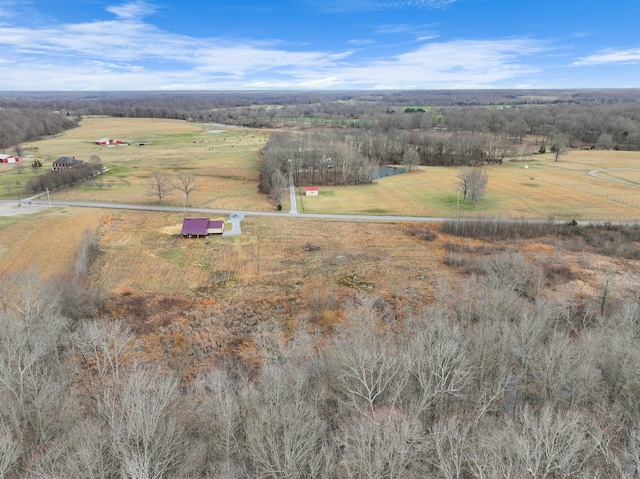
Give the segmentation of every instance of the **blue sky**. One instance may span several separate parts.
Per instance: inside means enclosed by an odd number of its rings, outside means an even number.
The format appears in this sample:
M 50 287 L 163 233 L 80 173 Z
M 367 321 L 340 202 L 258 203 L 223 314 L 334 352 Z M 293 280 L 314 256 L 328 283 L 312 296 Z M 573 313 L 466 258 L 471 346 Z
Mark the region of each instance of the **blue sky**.
M 0 0 L 0 90 L 274 90 L 449 89 L 472 88 L 617 88 L 640 87 L 640 37 L 637 24 L 640 19 L 640 2 L 636 0 L 601 1 L 523 0 L 288 0 L 277 1 L 159 0 L 119 2 L 108 0 Z

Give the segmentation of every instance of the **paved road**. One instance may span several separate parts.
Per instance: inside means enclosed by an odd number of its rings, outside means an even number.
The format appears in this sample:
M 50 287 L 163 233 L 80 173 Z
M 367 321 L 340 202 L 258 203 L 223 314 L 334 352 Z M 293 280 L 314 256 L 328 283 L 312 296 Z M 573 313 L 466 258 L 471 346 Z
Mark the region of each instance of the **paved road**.
M 144 205 L 90 202 L 52 201 L 28 200 L 23 202 L 23 207 L 27 206 L 30 211 L 37 211 L 46 206 L 62 206 L 107 209 L 116 209 L 183 213 L 185 212 L 200 216 L 206 214 L 228 215 L 232 218 L 237 219 L 239 229 L 239 220 L 246 216 L 280 217 L 287 218 L 303 218 L 350 221 L 385 222 L 430 223 L 439 223 L 456 218 L 430 217 L 420 217 L 396 215 L 364 215 L 342 214 L 325 214 L 259 211 L 226 210 L 218 209 L 190 208 L 155 205 Z M 0 200 L 0 215 L 3 208 L 17 209 L 21 211 L 17 214 L 26 214 L 25 209 L 17 208 L 17 200 Z M 581 225 L 595 224 L 593 221 L 577 221 Z M 513 220 L 502 218 L 501 221 L 519 221 L 517 218 Z M 568 220 L 556 220 L 555 223 L 564 223 Z M 636 222 L 613 222 L 616 223 L 629 224 Z M 539 221 L 545 222 L 548 220 L 540 219 Z
M 297 215 L 298 213 L 297 205 L 296 190 L 294 183 L 293 175 L 291 171 L 289 174 L 289 178 L 290 204 L 291 204 L 289 213 L 292 214 Z
M 341 220 L 389 221 L 396 222 L 442 222 L 446 218 L 426 217 L 394 216 L 389 216 L 322 214 L 287 212 L 283 212 L 228 210 L 200 208 L 190 208 L 156 205 L 145 205 L 110 203 L 88 202 L 56 201 L 49 201 L 33 200 L 26 203 L 32 206 L 64 206 L 109 209 L 118 209 L 148 211 L 174 212 L 179 213 L 186 212 L 194 215 L 211 214 L 225 215 L 256 216 L 287 217 Z M 9 204 L 14 204 L 17 202 L 4 200 L 0 203 Z

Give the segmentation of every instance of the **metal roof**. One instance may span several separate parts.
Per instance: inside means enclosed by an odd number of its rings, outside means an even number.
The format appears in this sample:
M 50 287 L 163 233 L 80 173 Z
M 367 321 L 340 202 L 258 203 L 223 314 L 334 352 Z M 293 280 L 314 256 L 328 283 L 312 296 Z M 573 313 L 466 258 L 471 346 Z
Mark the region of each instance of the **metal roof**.
M 201 218 L 186 218 L 183 220 L 182 231 L 182 235 L 207 235 L 207 230 L 209 223 L 209 219 L 203 217 Z

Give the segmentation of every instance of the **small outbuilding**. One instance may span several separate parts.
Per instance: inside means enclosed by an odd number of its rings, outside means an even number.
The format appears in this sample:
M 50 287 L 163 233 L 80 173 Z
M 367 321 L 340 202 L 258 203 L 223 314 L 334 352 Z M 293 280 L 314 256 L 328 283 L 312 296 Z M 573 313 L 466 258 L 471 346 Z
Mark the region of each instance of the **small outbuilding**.
M 216 234 L 220 234 L 220 235 L 224 233 L 224 221 L 218 220 L 211 220 L 208 222 L 207 233 L 210 235 Z
M 316 186 L 307 186 L 309 187 L 305 187 L 305 195 L 308 196 L 318 196 L 319 194 L 319 188 Z
M 195 237 L 197 238 L 204 237 L 215 234 L 223 234 L 224 230 L 224 221 L 218 220 L 210 220 L 204 217 L 198 218 L 190 218 L 190 217 L 183 220 L 181 235 L 184 237 L 190 238 Z
M 107 146 L 112 145 L 120 145 L 124 143 L 121 140 L 113 138 L 107 138 L 105 137 L 95 141 L 94 143 L 98 145 L 103 145 Z

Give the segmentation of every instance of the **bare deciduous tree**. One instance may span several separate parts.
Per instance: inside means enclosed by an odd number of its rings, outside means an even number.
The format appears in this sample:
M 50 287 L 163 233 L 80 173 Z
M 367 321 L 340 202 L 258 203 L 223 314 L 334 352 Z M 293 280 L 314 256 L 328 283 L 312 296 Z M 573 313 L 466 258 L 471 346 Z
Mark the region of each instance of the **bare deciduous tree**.
M 282 201 L 283 192 L 286 187 L 287 182 L 285 177 L 282 173 L 280 169 L 275 169 L 271 175 L 270 189 L 269 194 L 270 197 L 280 205 Z
M 419 163 L 420 157 L 419 153 L 413 148 L 409 148 L 404 151 L 402 158 L 402 165 L 410 171 L 411 171 L 414 166 Z
M 197 182 L 193 176 L 185 175 L 179 175 L 174 185 L 175 188 L 183 193 L 185 200 L 185 206 L 190 208 L 190 194 L 197 189 Z
M 464 201 L 468 199 L 475 205 L 484 198 L 488 181 L 488 175 L 484 169 L 477 167 L 471 167 L 467 168 L 463 168 L 459 170 L 457 184 L 458 190 L 463 196 Z
M 337 442 L 341 450 L 341 456 L 338 466 L 340 477 L 359 479 L 412 478 L 425 477 L 418 466 L 418 459 L 422 454 L 423 433 L 419 421 L 403 413 L 401 409 L 390 407 L 384 407 L 375 410 L 373 414 L 357 415 L 348 418 L 338 433 Z
M 83 322 L 72 337 L 77 354 L 78 367 L 75 372 L 86 391 L 94 401 L 100 401 L 108 387 L 120 388 L 122 379 L 126 377 L 126 366 L 125 358 L 132 348 L 134 336 L 128 328 L 120 321 L 95 320 Z
M 165 174 L 155 170 L 149 182 L 149 186 L 151 190 L 151 194 L 158 197 L 159 204 L 162 204 L 162 200 L 175 188 L 171 176 Z
M 242 414 L 237 389 L 247 387 L 247 384 L 235 384 L 227 371 L 220 369 L 215 369 L 200 377 L 195 387 L 196 392 L 202 399 L 199 410 L 204 423 L 207 427 L 208 451 L 209 462 L 205 467 L 221 477 L 234 477 L 247 476 L 248 472 L 243 447 Z
M 435 425 L 431 433 L 428 438 L 428 445 L 430 450 L 428 456 L 428 460 L 441 474 L 445 479 L 462 479 L 465 475 L 465 467 L 467 459 L 467 451 L 473 439 L 469 424 L 465 420 L 455 417 L 444 419 Z
M 245 434 L 248 453 L 255 472 L 254 476 L 275 479 L 281 478 L 300 479 L 311 477 L 329 477 L 333 458 L 327 443 L 328 435 L 328 426 L 319 414 L 320 406 L 310 394 L 308 381 L 302 371 L 268 365 L 264 372 L 258 388 L 248 391 L 247 404 L 248 413 L 245 420 Z M 269 404 L 268 409 L 263 406 Z
M 169 375 L 152 370 L 147 370 L 137 367 L 130 372 L 126 381 L 118 388 L 111 388 L 105 391 L 104 398 L 101 402 L 99 412 L 107 421 L 115 454 L 118 459 L 121 477 L 157 479 L 165 477 L 196 477 L 203 465 L 197 461 L 193 461 L 193 453 L 197 451 L 202 459 L 203 454 L 190 442 L 180 418 L 180 411 L 186 405 L 181 400 L 177 381 Z
M 18 462 L 23 453 L 22 446 L 19 441 L 14 438 L 14 435 L 9 427 L 3 423 L 0 423 L 0 478 L 10 477 L 9 474 L 14 467 Z
M 561 156 L 562 156 L 568 151 L 570 142 L 569 137 L 565 134 L 556 134 L 553 138 L 553 142 L 551 150 L 555 155 L 555 161 L 557 162 Z
M 328 351 L 327 361 L 333 370 L 338 386 L 336 393 L 340 400 L 344 401 L 346 406 L 357 412 L 368 411 L 371 415 L 377 407 L 384 405 L 396 405 L 400 400 L 403 389 L 407 383 L 410 372 L 407 356 L 400 351 L 389 346 L 389 341 L 372 332 L 365 331 L 366 326 L 355 329 L 336 341 Z
M 472 371 L 464 350 L 464 342 L 461 328 L 441 315 L 433 314 L 411 328 L 408 350 L 408 354 L 413 360 L 411 370 L 412 375 L 417 387 L 417 392 L 414 407 L 417 413 L 421 415 L 428 411 L 436 417 L 446 414 L 449 401 L 462 397 L 470 383 Z

